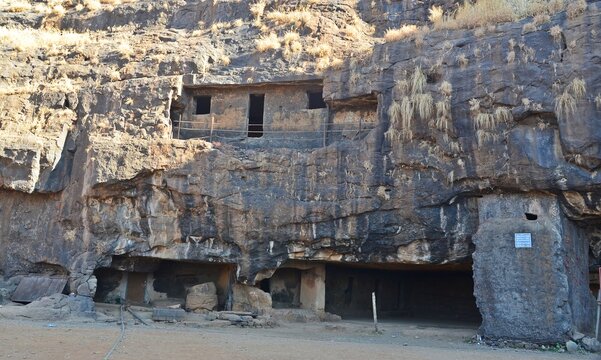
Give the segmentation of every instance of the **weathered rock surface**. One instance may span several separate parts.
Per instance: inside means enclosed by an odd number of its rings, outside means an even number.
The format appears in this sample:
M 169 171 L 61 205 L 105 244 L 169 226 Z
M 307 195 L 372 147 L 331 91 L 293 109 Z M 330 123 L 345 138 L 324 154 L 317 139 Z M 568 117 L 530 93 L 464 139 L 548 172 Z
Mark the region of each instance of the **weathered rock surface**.
M 570 331 L 573 327 L 587 329 L 591 327 L 591 315 L 594 311 L 596 301 L 588 291 L 588 284 L 580 280 L 586 277 L 586 268 L 579 268 L 576 263 L 588 257 L 588 248 L 581 229 L 575 227 L 561 215 L 559 204 L 553 196 L 536 195 L 531 198 L 515 195 L 496 196 L 488 195 L 479 200 L 480 224 L 478 231 L 474 236 L 476 250 L 473 255 L 475 290 L 478 306 L 483 316 L 482 331 L 488 336 L 500 338 L 518 338 L 536 342 L 551 343 Z M 527 233 L 532 235 L 532 248 L 515 248 L 514 233 Z M 526 214 L 536 214 L 537 220 L 527 220 Z M 534 312 L 540 314 L 536 319 L 529 316 Z M 549 289 L 553 289 L 554 296 L 548 296 Z
M 566 348 L 569 353 L 573 353 L 577 352 L 579 348 L 577 343 L 576 343 L 573 341 L 570 340 L 566 342 Z
M 82 296 L 56 294 L 48 297 L 44 297 L 24 306 L 8 306 L 0 308 L 0 318 L 11 319 L 51 320 L 49 321 L 64 320 L 70 318 L 94 317 L 94 302 L 90 297 Z
M 241 284 L 234 284 L 232 289 L 233 295 L 232 311 L 237 311 L 250 312 L 258 314 L 264 314 L 270 312 L 272 308 L 272 304 L 271 295 L 255 287 Z
M 592 352 L 600 352 L 601 350 L 601 343 L 596 339 L 588 337 L 586 337 L 582 339 L 582 346 L 583 346 L 585 350 Z
M 90 296 L 96 291 L 95 269 L 109 265 L 114 255 L 235 264 L 238 283 L 254 284 L 258 274 L 270 273 L 290 259 L 351 263 L 385 263 L 418 265 L 470 264 L 474 257 L 475 293 L 484 319 L 482 330 L 485 335 L 540 341 L 564 341 L 573 328 L 590 334 L 591 295 L 588 289 L 588 267 L 601 264 L 601 172 L 601 107 L 594 102 L 601 93 L 600 1 L 592 1 L 583 15 L 569 20 L 564 11 L 530 32 L 522 31 L 526 20 L 485 29 L 429 32 L 422 45 L 409 40 L 376 45 L 370 58 L 358 61 L 349 50 L 345 64 L 320 76 L 311 65 L 302 75 L 290 70 L 304 64 L 290 62 L 275 52 L 260 55 L 254 49 L 259 30 L 243 24 L 240 38 L 232 29 L 219 30 L 213 42 L 206 28 L 200 37 L 191 33 L 199 20 L 209 24 L 249 17 L 244 2 L 192 1 L 165 2 L 155 7 L 144 1 L 117 7 L 115 12 L 69 13 L 58 22 L 66 29 L 104 29 L 133 23 L 141 25 L 131 39 L 136 49 L 153 44 L 148 53 L 121 54 L 101 47 L 96 66 L 87 52 L 73 46 L 71 55 L 48 62 L 49 51 L 30 55 L 7 46 L 0 61 L 2 85 L 10 85 L 13 78 L 26 85 L 42 80 L 47 86 L 27 92 L 20 88 L 0 97 L 0 274 L 6 278 L 56 267 L 70 275 L 70 290 Z M 172 140 L 171 109 L 181 94 L 184 76 L 196 76 L 198 84 L 225 83 L 233 84 L 323 78 L 326 101 L 350 101 L 374 93 L 378 99 L 378 126 L 364 136 L 342 140 L 318 149 L 270 148 L 249 149 L 199 140 Z M 410 82 L 419 69 L 427 77 L 421 94 L 449 111 L 445 116 L 416 115 L 408 125 L 390 118 L 389 108 L 409 98 L 400 85 Z M 367 1 L 359 1 L 359 13 L 380 32 L 389 26 L 379 16 L 387 12 L 397 20 L 424 21 L 428 6 L 419 7 L 412 1 L 389 2 L 367 9 Z M 234 310 L 265 312 L 271 308 L 270 295 L 248 285 L 234 284 Z M 318 5 L 337 14 L 333 23 L 322 15 L 306 27 L 336 29 L 353 18 L 353 8 L 346 3 Z M 576 78 L 585 81 L 586 94 L 575 100 L 575 109 L 570 115 L 555 111 L 556 101 Z M 541 235 L 530 252 L 516 253 L 510 242 L 515 231 Z M 0 24 L 40 26 L 43 16 L 0 14 Z M 497 217 L 481 215 L 491 209 L 480 196 L 502 204 L 505 194 L 512 199 L 506 208 L 492 211 Z M 529 204 L 546 204 L 537 208 L 538 222 L 523 220 Z M 49 86 L 64 77 L 73 79 L 77 86 Z M 226 53 L 238 54 L 227 67 L 217 60 Z M 561 34 L 557 40 L 549 33 L 552 26 L 560 26 Z M 450 95 L 440 90 L 444 80 L 453 86 Z M 497 119 L 484 126 L 476 115 Z M 431 4 L 449 5 L 449 1 L 427 1 Z M 337 37 L 339 44 L 358 43 Z M 65 314 L 64 306 L 58 307 L 57 316 Z
M 211 282 L 192 286 L 188 291 L 186 299 L 186 309 L 191 311 L 198 310 L 214 310 L 218 304 L 217 290 L 215 284 Z

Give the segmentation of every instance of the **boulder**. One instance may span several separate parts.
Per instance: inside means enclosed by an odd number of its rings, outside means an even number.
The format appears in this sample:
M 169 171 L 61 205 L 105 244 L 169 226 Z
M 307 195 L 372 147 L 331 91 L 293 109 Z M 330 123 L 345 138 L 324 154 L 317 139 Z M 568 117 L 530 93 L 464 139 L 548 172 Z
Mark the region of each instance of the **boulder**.
M 576 342 L 581 341 L 585 336 L 584 334 L 577 331 L 573 331 L 572 336 L 571 334 L 571 339 Z
M 24 306 L 13 306 L 5 307 L 0 310 L 0 318 L 11 319 L 21 319 L 25 318 L 35 320 L 44 321 L 49 320 L 53 321 L 60 320 L 65 320 L 70 318 L 95 317 L 95 307 L 92 298 L 83 296 L 56 294 L 50 296 L 42 298 Z
M 566 342 L 566 348 L 569 353 L 574 353 L 578 351 L 579 347 L 577 343 L 571 340 Z
M 233 298 L 232 311 L 238 311 L 251 312 L 259 314 L 262 314 L 270 312 L 272 308 L 272 302 L 271 295 L 255 287 L 241 284 L 233 284 Z
M 601 343 L 597 340 L 593 338 L 588 337 L 584 337 L 581 342 L 584 349 L 590 352 L 600 352 L 601 350 Z
M 152 319 L 154 321 L 159 321 L 176 322 L 185 320 L 186 316 L 186 312 L 182 309 L 158 308 L 153 308 Z
M 189 288 L 186 299 L 186 309 L 190 311 L 203 310 L 214 310 L 218 304 L 218 300 L 216 288 L 215 284 L 213 282 L 209 282 L 198 285 Z
M 220 313 L 218 317 L 219 320 L 226 320 L 231 322 L 234 323 L 242 322 L 242 317 L 238 315 L 230 313 Z

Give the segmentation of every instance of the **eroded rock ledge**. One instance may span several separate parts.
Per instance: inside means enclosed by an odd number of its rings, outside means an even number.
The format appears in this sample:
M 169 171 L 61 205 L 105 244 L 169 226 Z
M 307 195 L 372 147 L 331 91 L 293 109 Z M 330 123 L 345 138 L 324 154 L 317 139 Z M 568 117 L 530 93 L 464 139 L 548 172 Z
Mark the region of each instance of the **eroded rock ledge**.
M 385 300 L 400 276 L 417 292 L 426 283 L 449 282 L 450 303 L 459 304 L 474 293 L 478 310 L 460 307 L 458 313 L 483 317 L 481 330 L 486 336 L 548 342 L 564 339 L 573 331 L 590 332 L 594 300 L 589 289 L 589 268 L 600 263 L 599 218 L 601 110 L 595 99 L 601 92 L 600 3 L 592 2 L 584 15 L 569 21 L 562 12 L 532 32 L 523 32 L 524 22 L 499 25 L 483 35 L 468 30 L 431 32 L 422 45 L 406 41 L 376 45 L 372 56 L 361 63 L 352 59 L 323 76 L 323 96 L 332 111 L 345 119 L 366 118 L 377 101 L 375 123 L 353 135 L 303 149 L 282 143 L 246 146 L 251 140 L 214 141 L 174 139 L 175 111 L 192 99 L 184 74 L 175 67 L 159 66 L 158 74 L 114 81 L 53 97 L 9 96 L 6 104 L 23 102 L 37 124 L 0 139 L 0 274 L 7 278 L 37 272 L 53 273 L 59 267 L 69 275 L 69 290 L 85 296 L 119 297 L 129 285 L 124 274 L 145 273 L 150 284 L 139 300 L 143 302 L 185 297 L 185 288 L 197 283 L 178 282 L 177 275 L 188 276 L 191 282 L 215 281 L 220 307 L 232 306 L 230 285 L 236 282 L 268 289 L 277 303 L 352 314 L 357 301 L 344 282 L 376 283 Z M 267 82 L 321 81 L 315 73 L 302 79 L 280 72 Z M 514 233 L 531 233 L 534 243 L 531 249 L 515 249 Z M 567 94 L 575 100 L 575 110 L 568 113 L 557 107 L 558 98 Z M 219 76 L 197 79 L 193 86 L 219 86 Z M 574 94 L 574 81 L 584 81 L 585 94 Z M 553 25 L 562 28 L 559 42 L 548 32 Z M 244 84 L 243 75 L 231 78 L 226 82 Z M 45 115 L 33 110 L 33 105 L 49 108 Z M 361 286 L 354 294 L 373 291 Z M 431 277 L 426 270 L 447 274 Z M 413 280 L 401 271 L 414 271 Z M 12 128 L 0 128 L 7 135 Z

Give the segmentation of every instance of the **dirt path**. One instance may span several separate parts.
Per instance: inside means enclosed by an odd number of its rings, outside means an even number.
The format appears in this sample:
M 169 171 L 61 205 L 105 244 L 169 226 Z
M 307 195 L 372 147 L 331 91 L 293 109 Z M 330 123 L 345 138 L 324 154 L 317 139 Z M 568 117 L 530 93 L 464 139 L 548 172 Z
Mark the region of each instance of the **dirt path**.
M 176 325 L 163 325 L 159 328 L 143 327 L 139 325 L 128 325 L 125 338 L 113 355 L 113 359 L 129 360 L 138 359 L 191 359 L 234 360 L 275 359 L 372 360 L 401 359 L 405 360 L 430 359 L 463 360 L 570 359 L 591 360 L 600 358 L 590 354 L 561 354 L 548 352 L 493 348 L 465 343 L 461 338 L 467 333 L 466 329 L 426 329 L 418 327 L 401 329 L 395 324 L 388 325 L 381 336 L 369 332 L 366 324 L 343 322 L 335 325 L 313 324 L 290 324 L 271 329 L 243 329 L 232 327 L 217 329 L 196 328 Z M 0 359 L 102 359 L 120 333 L 117 325 L 101 323 L 78 323 L 58 322 L 49 327 L 48 323 L 21 321 L 0 321 Z

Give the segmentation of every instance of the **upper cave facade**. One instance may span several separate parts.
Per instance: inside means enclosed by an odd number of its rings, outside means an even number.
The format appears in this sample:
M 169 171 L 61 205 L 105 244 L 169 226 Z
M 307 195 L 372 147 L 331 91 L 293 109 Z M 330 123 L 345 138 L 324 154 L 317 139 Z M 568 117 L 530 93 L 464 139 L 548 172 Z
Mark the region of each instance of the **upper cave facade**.
M 273 82 L 254 84 L 183 84 L 182 96 L 172 101 L 170 116 L 172 122 L 173 138 L 184 139 L 200 138 L 210 142 L 225 142 L 252 147 L 270 147 L 313 148 L 325 146 L 335 141 L 354 138 L 361 136 L 374 127 L 377 121 L 377 96 L 368 96 L 362 101 L 336 101 L 328 102 L 324 99 L 322 80 L 292 82 Z

